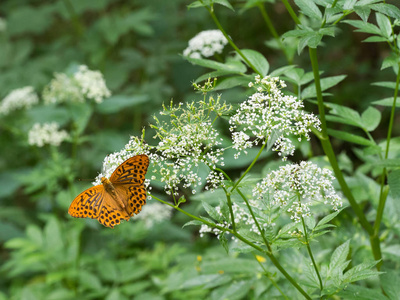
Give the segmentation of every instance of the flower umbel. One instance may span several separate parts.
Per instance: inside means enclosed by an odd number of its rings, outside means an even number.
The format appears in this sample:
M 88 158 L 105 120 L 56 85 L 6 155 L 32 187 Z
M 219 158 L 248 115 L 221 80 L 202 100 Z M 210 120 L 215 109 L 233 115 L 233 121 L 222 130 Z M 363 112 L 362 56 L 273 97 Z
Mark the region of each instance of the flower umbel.
M 220 30 L 206 30 L 208 31 L 203 31 L 198 34 L 190 40 L 187 48 L 183 51 L 183 55 L 193 58 L 197 58 L 208 57 L 212 56 L 216 53 L 222 53 L 223 48 L 228 42 L 227 40 Z
M 16 89 L 10 92 L 3 100 L 0 104 L 0 114 L 6 115 L 15 110 L 32 107 L 34 105 L 38 104 L 39 99 L 32 86 L 27 86 L 22 88 Z
M 146 227 L 150 229 L 151 228 L 156 224 L 161 223 L 162 221 L 170 219 L 172 215 L 172 212 L 173 208 L 169 206 L 162 204 L 158 202 L 153 202 L 155 203 L 149 204 L 149 205 L 146 209 L 142 210 L 141 213 L 136 216 L 136 219 L 140 220 L 144 220 L 143 221 Z
M 256 87 L 257 91 L 247 100 L 241 104 L 239 108 L 229 121 L 231 125 L 230 130 L 232 132 L 233 146 L 238 151 L 235 157 L 237 158 L 243 150 L 246 154 L 246 149 L 250 148 L 259 143 L 264 143 L 270 139 L 275 138 L 273 150 L 278 152 L 282 159 L 286 160 L 288 155 L 293 155 L 295 148 L 289 137 L 294 137 L 301 141 L 303 137 L 310 139 L 309 133 L 313 127 L 320 131 L 320 122 L 317 117 L 302 110 L 303 106 L 302 101 L 292 96 L 285 95 L 279 90 L 287 85 L 277 77 L 266 76 L 262 80 L 259 75 L 255 77 L 255 82 L 248 85 L 251 87 Z
M 64 130 L 59 130 L 59 125 L 56 122 L 48 123 L 41 124 L 36 122 L 31 129 L 28 134 L 28 144 L 35 146 L 42 147 L 46 144 L 55 146 L 59 146 L 63 141 L 69 138 L 69 134 Z
M 322 202 L 331 206 L 334 210 L 338 210 L 342 205 L 341 199 L 335 191 L 331 183 L 335 179 L 330 170 L 320 168 L 311 162 L 304 161 L 299 164 L 290 164 L 281 167 L 277 170 L 270 173 L 253 189 L 253 197 L 256 199 L 268 199 L 272 204 L 286 209 L 290 214 L 293 221 L 298 222 L 304 217 L 311 215 L 310 206 L 315 202 Z
M 85 99 L 93 100 L 97 103 L 101 103 L 103 99 L 109 97 L 111 93 L 106 86 L 103 76 L 99 71 L 90 71 L 87 66 L 81 65 L 76 73 L 71 76 L 63 73 L 56 73 L 54 79 L 45 88 L 43 92 L 43 97 L 45 104 L 55 103 L 78 102 L 85 102 Z

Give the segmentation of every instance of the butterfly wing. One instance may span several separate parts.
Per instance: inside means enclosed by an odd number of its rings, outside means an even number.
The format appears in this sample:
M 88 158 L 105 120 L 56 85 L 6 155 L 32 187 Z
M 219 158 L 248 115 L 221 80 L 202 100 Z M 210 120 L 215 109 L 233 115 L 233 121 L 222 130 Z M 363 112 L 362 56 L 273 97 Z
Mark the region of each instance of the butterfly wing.
M 144 155 L 137 155 L 130 158 L 125 161 L 119 166 L 117 168 L 111 175 L 110 180 L 113 184 L 124 184 L 129 183 L 138 185 L 142 185 L 144 183 L 145 177 L 149 163 L 149 159 L 148 156 L 143 154 Z
M 130 216 L 125 211 L 121 211 L 118 209 L 112 207 L 115 206 L 114 201 L 111 196 L 107 193 L 102 185 L 97 185 L 86 190 L 77 196 L 71 204 L 68 211 L 72 217 L 81 218 L 88 218 L 97 219 L 104 226 L 112 228 L 116 225 L 120 223 L 122 219 L 129 220 Z
M 96 219 L 98 216 L 103 203 L 103 201 L 106 195 L 106 191 L 102 185 L 98 185 L 88 189 L 84 191 L 75 198 L 71 204 L 69 208 L 68 212 L 72 217 L 81 218 L 89 218 Z
M 125 205 L 126 212 L 127 212 L 130 218 L 141 211 L 142 206 L 146 204 L 146 190 L 143 184 L 139 185 L 130 183 L 124 184 L 120 184 L 116 183 L 114 185 L 116 193 L 120 199 L 122 199 Z

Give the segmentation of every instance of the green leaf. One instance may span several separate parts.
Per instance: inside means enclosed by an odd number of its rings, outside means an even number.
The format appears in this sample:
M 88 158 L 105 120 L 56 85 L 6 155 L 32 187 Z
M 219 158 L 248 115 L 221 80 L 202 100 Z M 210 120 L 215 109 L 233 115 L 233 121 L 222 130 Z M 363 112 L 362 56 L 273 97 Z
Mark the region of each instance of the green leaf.
M 225 63 L 225 64 L 213 61 L 214 60 L 202 59 L 192 58 L 185 56 L 184 58 L 190 62 L 196 65 L 202 66 L 208 68 L 214 69 L 220 71 L 225 71 L 227 75 L 228 74 L 236 74 L 245 73 L 246 71 L 246 66 L 241 63 L 241 62 L 237 61 L 233 62 L 233 61 L 228 62 L 230 63 Z
M 383 295 L 381 291 L 376 289 L 370 289 L 362 286 L 356 285 L 348 285 L 345 289 L 341 291 L 336 295 L 340 297 L 340 299 L 353 300 L 360 300 L 358 299 L 367 300 L 388 300 L 388 298 L 387 297 Z
M 397 67 L 397 65 L 400 61 L 400 58 L 395 53 L 391 53 L 389 56 L 384 59 L 382 63 L 381 70 L 382 70 L 389 67 Z
M 217 274 L 204 274 L 206 275 L 201 275 L 190 278 L 184 282 L 180 285 L 180 288 L 184 289 L 188 289 L 201 286 L 207 286 L 207 288 L 215 287 L 229 282 L 233 279 L 230 276 Z M 216 283 L 218 284 L 213 284 Z
M 363 128 L 370 132 L 376 129 L 379 124 L 381 120 L 381 115 L 380 111 L 375 108 L 370 106 L 369 108 L 362 113 L 361 118 L 363 124 L 364 124 Z
M 234 9 L 231 4 L 230 4 L 228 0 L 212 0 L 213 3 L 219 4 L 228 8 L 232 10 L 233 12 L 234 10 Z
M 224 249 L 225 249 L 226 253 L 229 253 L 229 250 L 228 241 L 225 235 L 225 232 L 219 235 L 219 240 Z
M 400 287 L 399 283 L 400 281 L 400 277 L 397 271 L 389 270 L 387 270 L 386 273 L 381 275 L 380 277 L 380 281 L 381 285 L 389 299 L 400 299 Z
M 388 17 L 379 13 L 376 13 L 376 20 L 379 27 L 381 31 L 381 35 L 388 39 L 389 39 L 392 33 L 392 27 L 390 21 Z
M 204 223 L 198 220 L 192 220 L 188 222 L 183 225 L 182 228 L 187 227 L 185 226 L 196 225 L 203 225 Z
M 388 40 L 387 38 L 379 36 L 371 36 L 363 40 L 363 42 L 374 42 L 372 43 L 381 42 L 387 42 Z
M 360 136 L 354 134 L 336 130 L 330 129 L 328 129 L 328 134 L 331 136 L 348 142 L 357 144 L 365 146 L 374 146 L 375 144 L 371 141 L 367 139 Z
M 385 3 L 376 3 L 378 4 L 373 4 L 369 5 L 369 8 L 388 16 L 396 19 L 400 19 L 400 9 L 397 7 L 391 4 Z
M 243 54 L 250 62 L 256 69 L 258 73 L 260 73 L 262 77 L 266 76 L 268 74 L 269 68 L 269 64 L 266 58 L 260 53 L 254 50 L 248 49 L 242 49 L 241 51 Z
M 382 87 L 393 89 L 397 88 L 396 87 L 396 82 L 384 81 L 382 82 L 375 82 L 370 85 Z
M 351 25 L 357 28 L 356 32 L 360 32 L 369 33 L 377 35 L 381 35 L 381 33 L 380 29 L 376 26 L 372 24 L 357 20 L 345 20 L 341 22 L 343 22 Z
M 324 91 L 336 85 L 340 82 L 344 80 L 346 77 L 346 75 L 340 75 L 336 76 L 333 76 L 324 78 L 320 80 L 321 86 L 321 90 Z M 302 99 L 314 98 L 316 97 L 316 92 L 315 85 L 313 84 L 304 89 L 301 95 Z
M 373 165 L 376 166 L 390 168 L 399 168 L 400 166 L 400 159 L 383 159 L 381 160 L 377 160 L 373 162 Z
M 125 295 L 132 296 L 140 294 L 147 289 L 151 288 L 152 284 L 151 282 L 146 280 L 147 281 L 140 281 L 133 283 L 129 283 L 121 286 L 121 290 Z
M 346 262 L 350 247 L 350 240 L 347 240 L 347 241 L 335 249 L 331 257 L 329 265 L 329 273 L 332 274 L 336 273 L 337 271 L 342 272 L 341 266 Z
M 248 86 L 248 85 L 251 80 L 250 81 L 247 77 L 241 76 L 237 76 L 233 77 L 230 77 L 225 79 L 219 80 L 214 90 L 223 90 L 232 88 L 238 86 Z
M 101 113 L 104 114 L 109 114 L 116 113 L 129 107 L 133 107 L 135 106 L 142 105 L 150 100 L 148 95 L 124 96 L 126 95 L 115 95 L 117 96 L 112 96 L 96 106 L 96 110 Z
M 79 278 L 80 285 L 82 285 L 82 287 L 87 288 L 94 290 L 100 289 L 102 286 L 100 279 L 97 276 L 90 272 L 86 270 L 80 270 L 78 274 Z
M 295 0 L 296 5 L 299 7 L 302 13 L 312 18 L 320 20 L 322 19 L 322 14 L 321 12 L 315 3 L 311 0 Z
M 373 100 L 372 104 L 377 105 L 389 107 L 392 107 L 393 105 L 393 97 L 388 97 L 390 98 L 385 98 L 380 100 L 374 101 Z M 400 98 L 399 96 L 396 100 L 395 107 L 400 107 Z
M 202 204 L 205 210 L 211 218 L 218 221 L 222 221 L 222 217 L 217 211 L 217 210 L 206 202 L 204 201 L 202 201 Z
M 390 189 L 390 193 L 393 198 L 398 201 L 400 198 L 400 170 L 398 169 L 396 170 L 394 170 L 388 174 L 388 184 Z
M 328 121 L 335 122 L 343 124 L 352 125 L 352 126 L 361 127 L 361 125 L 357 122 L 356 121 L 349 118 L 344 118 L 339 116 L 333 115 L 326 115 L 326 120 Z
M 367 22 L 369 16 L 371 11 L 368 7 L 359 5 L 355 5 L 354 8 L 354 10 L 359 17 L 365 22 Z
M 345 273 L 343 277 L 343 282 L 348 283 L 366 279 L 373 276 L 376 276 L 383 273 L 384 272 L 378 272 L 374 270 L 370 270 L 379 262 L 368 262 L 360 264 L 352 268 Z
M 342 209 L 334 212 L 326 216 L 320 220 L 317 224 L 317 225 L 314 230 L 318 230 L 322 229 L 322 226 L 329 222 L 337 216 L 344 208 Z

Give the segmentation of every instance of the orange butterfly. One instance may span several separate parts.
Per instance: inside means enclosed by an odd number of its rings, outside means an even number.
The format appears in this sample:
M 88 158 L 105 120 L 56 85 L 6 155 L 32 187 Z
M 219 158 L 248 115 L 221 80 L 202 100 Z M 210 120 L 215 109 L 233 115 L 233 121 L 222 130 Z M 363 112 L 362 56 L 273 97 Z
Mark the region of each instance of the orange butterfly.
M 137 155 L 128 159 L 118 166 L 109 179 L 102 177 L 101 180 L 102 185 L 98 185 L 85 190 L 74 199 L 69 208 L 68 212 L 72 217 L 97 219 L 103 225 L 111 228 L 120 223 L 122 219 L 129 220 L 134 214 L 138 214 L 141 210 L 142 206 L 146 204 L 146 191 L 144 185 L 145 176 L 149 163 L 149 159 L 147 155 Z

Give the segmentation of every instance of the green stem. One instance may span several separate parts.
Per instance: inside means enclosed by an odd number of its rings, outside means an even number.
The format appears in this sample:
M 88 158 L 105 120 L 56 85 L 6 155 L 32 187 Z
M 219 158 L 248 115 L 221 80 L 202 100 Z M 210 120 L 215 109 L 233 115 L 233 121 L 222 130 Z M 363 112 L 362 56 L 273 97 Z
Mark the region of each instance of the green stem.
M 271 247 L 265 236 L 264 231 L 259 224 L 249 203 L 247 199 L 241 191 L 237 187 L 237 191 L 244 201 L 245 202 L 248 209 L 259 231 L 267 248 L 271 253 L 272 251 Z
M 259 2 L 257 5 L 269 30 L 275 39 L 278 45 L 285 55 L 287 60 L 289 64 L 292 64 L 294 62 L 290 58 L 285 50 L 285 47 L 282 42 L 279 35 L 276 30 L 263 4 Z
M 232 229 L 235 233 L 236 231 L 235 216 L 234 216 L 232 203 L 231 198 L 231 193 L 226 190 L 226 188 L 222 187 L 226 195 L 228 206 L 230 212 L 232 225 Z
M 296 14 L 287 0 L 282 0 L 282 1 L 286 8 L 289 13 L 296 24 L 300 24 L 300 20 L 298 18 Z
M 351 192 L 338 165 L 335 154 L 331 145 L 329 137 L 327 133 L 327 128 L 325 115 L 325 111 L 320 82 L 319 71 L 317 56 L 317 52 L 315 48 L 309 48 L 309 52 L 313 70 L 316 90 L 317 94 L 318 106 L 319 114 L 321 122 L 321 134 L 318 136 L 322 145 L 324 151 L 327 156 L 334 171 L 336 177 L 341 187 L 344 194 L 348 199 L 360 222 L 364 229 L 370 234 L 372 234 L 373 230 Z
M 320 82 L 319 71 L 317 56 L 317 52 L 315 48 L 309 48 L 309 52 L 313 70 L 318 102 L 318 106 L 321 122 L 321 128 L 322 130 L 320 135 L 318 135 L 324 151 L 329 160 L 342 191 L 348 200 L 358 218 L 361 225 L 366 231 L 370 237 L 370 241 L 373 254 L 375 260 L 381 260 L 382 258 L 380 247 L 380 242 L 378 236 L 374 234 L 374 229 L 366 218 L 362 210 L 356 201 L 347 184 L 337 162 L 327 131 L 324 107 Z
M 153 195 L 150 196 L 162 203 L 167 205 L 179 211 L 193 219 L 201 222 L 211 227 L 217 228 L 223 232 L 228 232 L 235 236 L 238 239 L 255 249 L 262 253 L 263 253 L 269 257 L 271 261 L 275 266 L 285 277 L 303 296 L 307 299 L 311 300 L 311 298 L 297 283 L 285 270 L 279 262 L 271 252 L 262 248 L 259 246 L 251 242 L 242 236 L 238 233 L 228 228 L 223 227 L 200 218 L 193 215 L 176 206 L 161 199 Z
M 264 270 L 264 274 L 271 282 L 274 286 L 281 294 L 285 299 L 289 300 L 289 299 L 285 294 L 280 288 L 273 278 L 272 277 L 270 272 L 268 272 L 261 262 L 257 259 L 257 256 L 253 253 L 254 256 L 256 260 L 259 264 L 262 269 Z
M 303 217 L 301 217 L 302 225 L 303 225 L 304 235 L 306 242 L 306 244 L 307 250 L 311 259 L 314 269 L 316 272 L 319 282 L 321 292 L 323 289 L 323 285 L 322 281 L 317 265 L 313 256 L 312 252 L 308 238 L 307 230 Z
M 263 150 L 267 144 L 267 141 L 264 141 L 264 142 L 258 153 L 251 164 L 250 165 L 242 175 L 236 182 L 234 186 L 232 188 L 230 192 L 232 193 L 234 191 L 241 181 L 245 176 L 251 169 L 257 161 Z
M 252 64 L 242 52 L 235 44 L 231 38 L 225 31 L 215 14 L 214 11 L 214 10 L 212 6 L 210 7 L 206 7 L 215 23 L 219 29 L 223 34 L 228 41 L 229 43 L 234 49 L 242 58 L 251 69 L 255 72 L 261 76 L 262 76 L 261 72 Z

